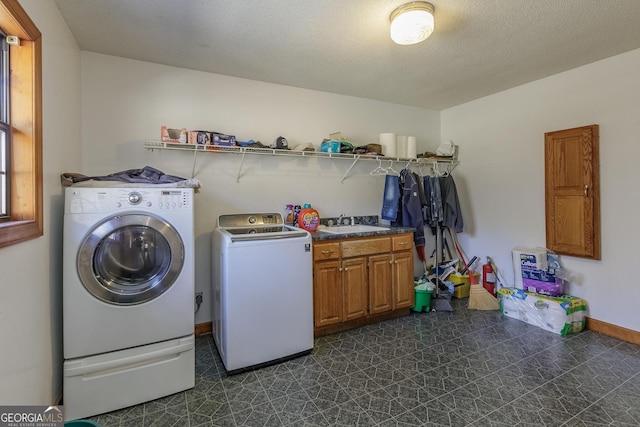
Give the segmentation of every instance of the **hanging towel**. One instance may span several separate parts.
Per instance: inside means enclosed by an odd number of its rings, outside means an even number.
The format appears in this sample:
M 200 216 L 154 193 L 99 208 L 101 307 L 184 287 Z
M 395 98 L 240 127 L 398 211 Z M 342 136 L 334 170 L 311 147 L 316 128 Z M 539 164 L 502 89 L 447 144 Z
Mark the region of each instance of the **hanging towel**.
M 393 222 L 396 221 L 399 203 L 401 195 L 400 190 L 399 177 L 395 175 L 386 175 L 385 179 L 385 183 L 383 203 L 381 215 L 381 219 Z

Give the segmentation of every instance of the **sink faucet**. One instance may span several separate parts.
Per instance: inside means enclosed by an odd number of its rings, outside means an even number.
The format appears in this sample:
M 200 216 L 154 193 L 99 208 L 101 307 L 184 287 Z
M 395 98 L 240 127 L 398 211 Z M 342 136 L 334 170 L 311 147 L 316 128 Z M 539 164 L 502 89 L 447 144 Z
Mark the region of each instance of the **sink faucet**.
M 350 216 L 352 217 L 350 218 L 351 224 L 349 225 L 354 226 L 357 224 L 355 224 L 355 220 L 354 216 Z
M 345 214 L 340 214 L 339 218 L 338 216 L 337 225 L 339 226 L 343 225 L 342 223 L 343 219 L 345 216 Z

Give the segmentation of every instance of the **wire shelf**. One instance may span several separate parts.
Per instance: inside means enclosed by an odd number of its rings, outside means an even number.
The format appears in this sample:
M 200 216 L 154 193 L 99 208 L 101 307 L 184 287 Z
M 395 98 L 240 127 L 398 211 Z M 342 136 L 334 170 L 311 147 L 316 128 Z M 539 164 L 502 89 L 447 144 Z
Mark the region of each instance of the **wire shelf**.
M 151 150 L 167 150 L 190 151 L 194 153 L 194 163 L 192 173 L 192 178 L 195 171 L 195 164 L 198 153 L 231 154 L 241 155 L 242 159 L 236 181 L 238 182 L 241 175 L 244 158 L 246 154 L 255 155 L 277 156 L 286 157 L 300 157 L 334 159 L 352 160 L 352 163 L 342 178 L 341 183 L 345 180 L 357 162 L 361 160 L 366 161 L 390 161 L 396 163 L 405 163 L 405 168 L 412 164 L 421 165 L 446 165 L 449 173 L 460 163 L 451 157 L 410 158 L 390 157 L 378 155 L 345 153 L 335 153 L 315 151 L 302 151 L 268 148 L 232 146 L 224 146 L 180 143 L 156 141 L 145 141 L 144 148 Z

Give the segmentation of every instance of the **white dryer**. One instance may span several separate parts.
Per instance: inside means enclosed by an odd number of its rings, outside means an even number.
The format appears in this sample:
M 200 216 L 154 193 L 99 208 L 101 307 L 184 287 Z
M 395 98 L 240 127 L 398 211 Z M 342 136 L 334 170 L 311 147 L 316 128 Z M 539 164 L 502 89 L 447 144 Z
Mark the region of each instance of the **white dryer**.
M 75 419 L 107 412 L 151 400 L 193 387 L 195 382 L 194 334 L 194 247 L 193 188 L 163 188 L 151 187 L 70 187 L 65 189 L 63 260 L 64 404 L 66 419 Z

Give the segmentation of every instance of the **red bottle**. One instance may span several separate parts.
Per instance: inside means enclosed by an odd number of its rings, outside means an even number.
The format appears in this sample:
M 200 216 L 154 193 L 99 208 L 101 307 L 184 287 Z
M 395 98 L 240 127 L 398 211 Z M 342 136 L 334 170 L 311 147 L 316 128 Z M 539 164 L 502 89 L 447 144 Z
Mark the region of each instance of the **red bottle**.
M 488 259 L 486 263 L 482 266 L 482 281 L 483 287 L 493 295 L 496 296 L 496 276 Z

